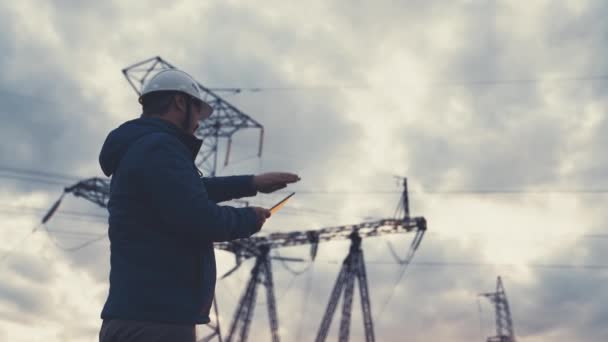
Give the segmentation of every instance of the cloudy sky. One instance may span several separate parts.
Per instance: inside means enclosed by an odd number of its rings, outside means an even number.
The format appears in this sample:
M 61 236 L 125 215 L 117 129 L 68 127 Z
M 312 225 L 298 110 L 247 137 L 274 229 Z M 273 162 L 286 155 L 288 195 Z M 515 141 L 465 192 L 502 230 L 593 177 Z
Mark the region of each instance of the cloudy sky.
M 363 240 L 377 341 L 482 341 L 495 332 L 493 306 L 477 294 L 494 290 L 497 276 L 502 276 L 512 310 L 515 333 L 520 341 L 608 341 L 607 243 L 605 232 L 608 159 L 603 151 L 608 143 L 606 109 L 608 86 L 606 3 L 600 0 L 542 1 L 473 0 L 447 1 L 309 1 L 299 4 L 282 1 L 103 1 L 25 1 L 0 3 L 0 140 L 0 217 L 3 235 L 0 246 L 0 341 L 95 341 L 100 324 L 99 314 L 108 292 L 109 244 L 106 238 L 73 252 L 63 251 L 104 235 L 106 211 L 81 199 L 66 197 L 60 212 L 43 228 L 30 233 L 65 187 L 80 179 L 102 175 L 96 159 L 107 132 L 140 113 L 135 94 L 120 72 L 123 67 L 157 55 L 187 71 L 208 88 L 237 87 L 245 91 L 222 96 L 265 126 L 264 155 L 256 160 L 257 132 L 239 132 L 235 137 L 230 165 L 219 168 L 219 175 L 248 174 L 279 170 L 298 172 L 303 180 L 292 188 L 298 193 L 284 210 L 265 225 L 265 232 L 313 229 L 392 216 L 400 194 L 395 176 L 408 176 L 412 215 L 427 217 L 430 229 L 405 277 L 396 283 L 400 269 L 387 247 L 388 241 L 404 255 L 412 236 L 404 235 L 371 238 Z M 349 242 L 323 243 L 316 263 L 289 265 L 305 272 L 295 277 L 278 263 L 274 264 L 281 337 L 288 341 L 313 339 Z M 228 325 L 253 263 L 249 260 L 233 275 L 217 283 L 217 294 L 224 331 Z M 250 339 L 269 340 L 264 295 L 260 292 Z M 354 298 L 351 340 L 363 340 L 360 302 Z M 269 206 L 282 196 L 276 193 L 251 199 L 252 204 Z M 232 257 L 218 251 L 219 272 L 233 266 Z M 280 254 L 307 258 L 308 248 L 291 248 Z M 331 331 L 331 340 L 336 338 L 339 309 Z

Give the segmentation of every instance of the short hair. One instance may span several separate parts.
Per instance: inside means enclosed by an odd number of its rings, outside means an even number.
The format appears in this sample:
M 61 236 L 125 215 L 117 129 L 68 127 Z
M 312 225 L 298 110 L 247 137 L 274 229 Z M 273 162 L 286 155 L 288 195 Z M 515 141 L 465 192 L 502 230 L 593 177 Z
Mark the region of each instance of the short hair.
M 141 98 L 142 110 L 142 116 L 146 117 L 151 116 L 162 116 L 168 112 L 173 101 L 173 99 L 177 92 L 171 91 L 159 91 L 146 94 Z

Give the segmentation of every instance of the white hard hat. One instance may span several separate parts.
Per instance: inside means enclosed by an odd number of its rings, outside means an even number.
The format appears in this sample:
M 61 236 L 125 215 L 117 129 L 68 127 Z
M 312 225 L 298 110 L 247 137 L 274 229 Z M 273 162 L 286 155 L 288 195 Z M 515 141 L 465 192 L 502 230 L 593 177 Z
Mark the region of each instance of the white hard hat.
M 181 70 L 173 69 L 165 69 L 155 75 L 143 85 L 139 100 L 140 104 L 143 96 L 152 92 L 165 91 L 178 91 L 186 93 L 203 102 L 205 101 L 201 98 L 200 89 L 196 81 L 189 75 Z

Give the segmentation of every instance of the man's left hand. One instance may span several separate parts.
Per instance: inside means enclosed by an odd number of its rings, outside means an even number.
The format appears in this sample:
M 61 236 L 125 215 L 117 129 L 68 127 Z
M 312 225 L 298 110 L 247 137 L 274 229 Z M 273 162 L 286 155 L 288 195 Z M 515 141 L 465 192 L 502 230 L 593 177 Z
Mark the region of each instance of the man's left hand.
M 278 190 L 285 188 L 287 184 L 294 183 L 300 180 L 300 178 L 297 174 L 278 172 L 272 172 L 270 173 L 266 173 L 254 176 L 253 182 L 256 190 L 263 193 L 271 193 Z

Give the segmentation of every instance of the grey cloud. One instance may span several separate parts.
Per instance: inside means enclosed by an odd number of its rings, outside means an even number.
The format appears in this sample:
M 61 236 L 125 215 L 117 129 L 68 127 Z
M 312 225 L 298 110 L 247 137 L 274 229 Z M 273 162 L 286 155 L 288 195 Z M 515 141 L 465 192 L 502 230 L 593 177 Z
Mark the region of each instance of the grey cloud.
M 68 196 L 63 201 L 61 208 L 63 210 L 81 213 L 88 213 L 96 216 L 86 217 L 73 217 L 57 215 L 46 223 L 48 229 L 47 238 L 55 242 L 50 243 L 51 248 L 62 248 L 68 250 L 59 250 L 63 262 L 68 262 L 71 267 L 81 269 L 98 282 L 103 283 L 107 282 L 109 271 L 109 242 L 107 237 L 98 239 L 107 233 L 107 219 L 102 218 L 107 216 L 107 210 L 85 200 Z M 89 235 L 76 235 L 62 232 L 85 233 Z M 78 247 L 78 250 L 70 250 Z
M 597 304 L 606 302 L 606 292 L 602 284 L 605 277 L 603 270 L 587 270 L 539 270 L 536 274 L 536 282 L 531 285 L 519 287 L 511 290 L 511 297 L 518 299 L 519 308 L 514 311 L 517 318 L 518 331 L 522 337 L 535 337 L 556 334 L 560 340 L 566 340 L 572 338 L 588 341 L 604 341 L 608 335 L 605 325 L 608 314 L 603 306 Z M 598 264 L 597 252 L 605 253 L 602 245 L 592 242 L 579 241 L 569 246 L 569 251 L 587 250 L 589 257 L 571 260 L 570 253 L 553 256 L 558 260 L 566 260 L 565 264 Z
M 2 116 L 4 125 L 0 129 L 4 142 L 0 147 L 0 164 L 18 168 L 48 170 L 61 173 L 72 174 L 88 159 L 97 152 L 91 143 L 96 134 L 92 127 L 91 119 L 98 111 L 80 97 L 82 93 L 72 75 L 62 68 L 57 61 L 58 57 L 46 48 L 20 41 L 13 41 L 4 45 L 14 45 L 13 49 L 5 50 L 3 69 L 4 76 L 0 81 L 0 100 L 3 104 Z M 2 25 L 18 29 L 19 24 L 11 20 L 5 21 Z M 16 189 L 29 191 L 31 187 L 24 186 L 22 182 Z M 25 70 L 16 74 L 17 70 Z
M 608 138 L 606 132 L 608 128 L 608 118 L 602 113 L 599 121 L 593 128 L 588 141 L 588 145 L 582 146 L 573 152 L 581 153 L 584 156 L 577 168 L 569 173 L 568 176 L 584 187 L 589 188 L 605 188 L 608 183 L 606 180 L 606 176 L 608 168 L 608 159 L 605 152 L 608 142 Z M 600 103 L 606 103 L 606 95 L 602 95 Z
M 59 332 L 57 335 L 57 338 L 62 341 L 81 341 L 90 340 L 93 338 L 97 338 L 101 324 L 96 325 L 86 325 L 74 327 L 67 327 Z
M 8 92 L 0 99 L 14 115 L 3 117 L 5 144 L 0 149 L 0 164 L 43 165 L 51 171 L 70 173 L 81 167 L 96 168 L 96 154 L 112 120 L 102 115 L 93 125 L 89 113 L 105 112 L 104 104 L 82 99 L 82 64 L 103 69 L 107 60 L 117 65 L 115 83 L 107 86 L 116 92 L 131 92 L 117 69 L 157 53 L 193 74 L 204 84 L 211 86 L 281 86 L 300 85 L 296 77 L 285 72 L 289 63 L 296 74 L 323 73 L 322 84 L 362 85 L 369 67 L 380 62 L 391 46 L 406 46 L 436 67 L 431 81 L 474 81 L 536 77 L 562 70 L 564 75 L 592 75 L 605 68 L 602 34 L 604 26 L 598 1 L 577 16 L 556 5 L 549 5 L 535 36 L 522 42 L 512 37 L 508 22 L 511 9 L 498 6 L 499 23 L 495 25 L 487 14 L 492 9 L 473 4 L 412 1 L 406 3 L 378 2 L 361 4 L 339 3 L 325 6 L 330 21 L 311 29 L 294 26 L 286 16 L 273 23 L 251 8 L 239 9 L 236 5 L 216 4 L 196 21 L 197 28 L 167 30 L 161 22 L 157 31 L 137 32 L 135 23 L 158 9 L 134 14 L 121 12 L 117 4 L 89 4 L 54 2 L 55 26 L 74 60 L 64 61 L 51 49 L 12 39 L 19 25 L 9 18 L 1 21 L 0 45 L 7 54 L 0 61 L 2 71 L 17 62 L 20 71 L 44 58 L 48 70 L 19 74 L 17 80 L 0 79 L 0 87 Z M 546 112 L 555 108 L 545 102 L 542 84 L 483 85 L 460 84 L 449 86 L 432 86 L 432 98 L 427 101 L 429 117 L 436 116 L 438 129 L 450 108 L 445 99 L 459 99 L 472 115 L 459 132 L 413 127 L 397 127 L 392 133 L 409 167 L 410 183 L 440 189 L 454 170 L 464 175 L 462 188 L 509 188 L 549 186 L 563 179 L 558 168 L 567 155 L 564 145 L 573 127 Z M 363 128 L 343 117 L 344 93 L 320 89 L 298 92 L 244 93 L 226 98 L 267 127 L 264 170 L 291 169 L 303 175 L 302 188 L 325 188 L 358 172 L 354 167 L 365 163 Z M 411 340 L 428 340 L 431 335 L 446 340 L 477 340 L 476 292 L 491 289 L 498 269 L 427 268 L 411 266 L 383 318 L 377 320 L 377 337 L 402 337 L 405 327 Z M 569 275 L 534 270 L 536 282 L 531 286 L 507 277 L 507 291 L 510 297 L 518 334 L 523 337 L 542 337 L 557 331 L 564 340 L 605 340 L 603 294 L 600 277 L 585 279 L 584 273 Z M 303 322 L 306 336 L 311 338 L 317 328 L 339 265 L 315 265 L 308 315 Z M 481 246 L 438 240 L 430 233 L 415 260 L 482 260 Z M 585 162 L 576 172 L 576 182 L 592 186 L 601 181 L 607 164 L 603 154 L 605 119 L 595 129 Z M 339 208 L 355 202 L 369 214 L 386 216 L 385 207 L 394 208 L 394 199 L 299 197 L 297 204 L 311 208 Z M 87 271 L 100 282 L 107 280 L 107 245 L 103 243 L 65 256 L 73 266 Z M 436 45 L 427 29 L 436 20 L 464 20 L 461 46 L 449 54 Z M 605 102 L 605 86 L 568 83 L 562 89 L 564 112 L 584 106 L 587 101 Z M 391 289 L 395 274 L 393 267 L 368 264 L 372 293 L 372 309 L 376 310 Z M 292 317 L 300 308 L 307 275 L 302 275 L 279 305 L 281 325 L 295 332 L 297 323 Z M 38 301 L 39 292 L 4 286 L 2 299 L 23 308 L 25 316 L 45 310 Z M 243 132 L 236 139 L 234 161 L 255 152 L 256 135 Z M 577 262 L 595 263 L 605 259 L 600 245 L 577 251 Z M 47 279 L 31 260 L 16 264 L 25 279 L 36 281 Z M 367 261 L 391 258 L 382 242 L 365 243 Z M 278 295 L 283 294 L 291 277 L 276 265 Z M 256 311 L 256 335 L 266 328 L 262 303 Z M 347 243 L 332 249 L 327 258 L 342 260 Z M 384 180 L 374 179 L 360 185 L 364 190 L 387 184 Z M 251 172 L 251 162 L 227 169 L 236 172 Z M 421 215 L 430 204 L 425 201 L 411 203 Z M 223 295 L 236 298 L 243 285 L 232 279 L 238 292 Z M 393 167 L 371 166 L 389 174 Z M 558 254 L 547 260 L 571 260 Z M 544 42 L 539 48 L 531 44 L 532 39 Z M 84 328 L 83 334 L 93 335 L 94 329 Z M 222 310 L 230 318 L 233 306 Z M 24 316 L 5 312 L 4 318 Z M 15 147 L 25 151 L 14 157 Z M 352 326 L 361 325 L 357 315 Z M 220 297 L 220 304 L 231 301 Z M 70 202 L 65 209 L 78 206 Z
M 50 307 L 50 302 L 47 297 L 43 292 L 44 286 L 26 285 L 18 285 L 14 283 L 3 282 L 0 286 L 0 301 L 4 303 L 1 315 L 6 319 L 18 322 L 30 322 L 34 321 L 36 316 L 47 313 Z
M 509 128 L 489 130 L 483 129 L 469 136 L 446 136 L 444 132 L 417 130 L 408 135 L 409 154 L 414 160 L 413 179 L 423 183 L 428 189 L 438 189 L 446 174 L 454 169 L 460 170 L 465 182 L 461 187 L 467 189 L 503 189 L 508 190 L 555 183 L 558 179 L 557 169 L 562 156 L 560 146 L 561 138 L 566 135 L 565 128 L 550 119 L 539 118 L 519 121 L 505 117 L 504 121 L 511 120 Z
M 25 279 L 34 283 L 41 284 L 47 283 L 53 278 L 49 266 L 43 264 L 40 259 L 29 255 L 21 254 L 14 254 L 8 260 L 8 267 Z
M 470 13 L 466 37 L 481 35 L 480 39 L 463 39 L 464 43 L 456 55 L 452 56 L 441 72 L 448 81 L 466 81 L 462 84 L 434 87 L 433 100 L 428 102 L 429 117 L 437 117 L 437 128 L 441 127 L 440 118 L 450 112 L 447 100 L 454 98 L 464 102 L 473 120 L 462 118 L 465 131 L 451 131 L 408 127 L 407 154 L 412 156 L 413 174 L 426 184 L 441 184 L 450 171 L 457 170 L 465 176 L 463 188 L 499 188 L 553 187 L 561 182 L 560 164 L 569 158 L 567 147 L 575 127 L 560 118 L 575 116 L 594 95 L 605 99 L 605 94 L 592 95 L 581 89 L 597 89 L 594 83 L 575 81 L 555 82 L 564 98 L 562 106 L 557 107 L 546 100 L 544 89 L 547 84 L 543 82 L 494 84 L 474 83 L 478 81 L 505 80 L 552 79 L 544 73 L 560 71 L 561 77 L 598 74 L 587 67 L 603 61 L 602 55 L 588 56 L 589 63 L 584 63 L 577 58 L 580 50 L 574 47 L 582 39 L 594 41 L 603 31 L 583 29 L 584 21 L 595 27 L 602 21 L 591 15 L 593 6 L 586 10 L 582 19 L 550 5 L 551 21 L 557 24 L 538 27 L 540 31 L 522 40 L 511 35 L 512 26 L 517 23 L 518 17 L 504 8 L 497 8 L 508 13 L 497 25 L 478 16 L 484 13 Z M 452 111 L 451 116 L 458 120 L 461 115 Z M 579 34 L 561 35 L 562 30 Z M 533 46 L 540 41 L 541 47 Z

